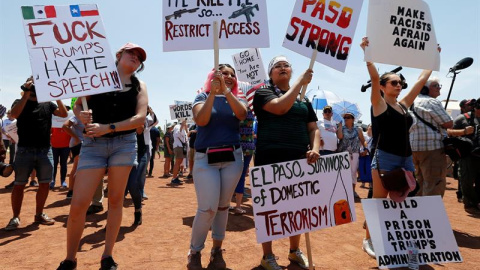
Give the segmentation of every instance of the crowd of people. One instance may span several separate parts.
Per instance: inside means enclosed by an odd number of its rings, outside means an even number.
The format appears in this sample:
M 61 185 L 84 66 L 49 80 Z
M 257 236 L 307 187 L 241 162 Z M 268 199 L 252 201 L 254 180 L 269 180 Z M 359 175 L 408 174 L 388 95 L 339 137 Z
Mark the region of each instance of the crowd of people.
M 74 116 L 67 119 L 61 128 L 52 128 L 52 116 L 67 117 L 67 109 L 61 101 L 39 103 L 36 98 L 35 86 L 31 77 L 22 85 L 21 98 L 15 101 L 2 122 L 2 140 L 0 148 L 0 176 L 7 177 L 14 171 L 16 180 L 6 188 L 12 188 L 12 217 L 4 230 L 16 230 L 20 225 L 20 215 L 25 187 L 33 171 L 38 182 L 35 223 L 51 225 L 56 222 L 43 211 L 50 190 L 56 188 L 57 163 L 60 164 L 60 188 L 68 189 L 67 199 L 71 199 L 67 225 L 66 256 L 57 269 L 76 269 L 78 248 L 84 227 L 86 215 L 103 211 L 104 177 L 108 179 L 108 211 L 104 251 L 100 263 L 102 269 L 118 269 L 113 257 L 113 250 L 122 219 L 123 199 L 130 193 L 134 206 L 134 226 L 142 225 L 142 201 L 148 199 L 144 182 L 153 175 L 155 154 L 163 150 L 165 161 L 161 178 L 169 178 L 171 187 L 181 185 L 188 181 L 194 184 L 197 200 L 197 209 L 193 223 L 187 258 L 187 270 L 203 270 L 201 255 L 208 234 L 211 229 L 212 248 L 209 254 L 208 269 L 226 269 L 222 246 L 225 239 L 229 211 L 240 216 L 246 212 L 241 206 L 243 199 L 250 196 L 245 190 L 245 182 L 251 162 L 256 166 L 302 159 L 312 164 L 322 156 L 346 151 L 350 157 L 352 184 L 355 199 L 361 199 L 355 191 L 357 179 L 362 182 L 362 187 L 370 188 L 369 198 L 390 198 L 398 202 L 409 196 L 445 195 L 447 160 L 442 140 L 447 136 L 460 136 L 469 139 L 474 147 L 472 154 L 461 158 L 456 164 L 455 177 L 459 180 L 458 198 L 467 212 L 480 214 L 480 98 L 461 101 L 462 113 L 453 120 L 437 98 L 442 87 L 438 78 L 430 78 L 431 70 L 424 70 L 408 92 L 399 98 L 405 85 L 404 78 L 395 73 L 386 73 L 380 76 L 373 62 L 365 63 L 372 82 L 371 99 L 371 124 L 364 130 L 354 123 L 358 117 L 354 112 L 344 112 L 341 122 L 333 120 L 333 107 L 326 105 L 319 120 L 309 99 L 300 97 L 301 88 L 311 82 L 314 72 L 310 69 L 301 72 L 296 80 L 292 80 L 293 66 L 285 56 L 273 57 L 268 66 L 269 80 L 255 92 L 252 112 L 247 102 L 244 83 L 237 80 L 235 69 L 228 64 L 221 64 L 209 72 L 202 91 L 193 99 L 193 124 L 188 127 L 186 118 L 165 125 L 164 137 L 160 136 L 157 117 L 149 106 L 146 84 L 136 77 L 143 69 L 147 55 L 144 49 L 135 44 L 127 43 L 116 52 L 116 62 L 121 80 L 124 84 L 123 90 L 85 97 L 87 109 L 79 98 L 73 108 Z M 382 185 L 381 178 L 383 173 L 402 167 L 408 178 L 414 180 L 415 185 L 401 194 Z M 288 259 L 303 269 L 309 269 L 309 261 L 300 248 L 301 234 L 289 237 Z M 263 253 L 259 263 L 265 270 L 279 270 L 272 242 L 264 242 L 262 246 Z M 369 256 L 376 257 L 366 223 L 366 233 L 362 248 Z M 16 119 L 18 142 L 9 136 L 4 130 Z M 67 182 L 67 163 L 70 155 L 73 165 Z M 361 46 L 364 50 L 369 44 L 368 38 L 363 38 Z M 6 161 L 7 148 L 10 159 Z

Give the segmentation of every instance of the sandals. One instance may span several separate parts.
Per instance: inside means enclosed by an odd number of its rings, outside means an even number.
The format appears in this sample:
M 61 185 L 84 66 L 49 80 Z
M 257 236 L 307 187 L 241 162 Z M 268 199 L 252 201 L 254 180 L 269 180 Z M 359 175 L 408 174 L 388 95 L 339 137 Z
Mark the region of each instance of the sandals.
M 240 207 L 234 207 L 233 210 L 234 214 L 237 215 L 242 215 L 246 213 L 246 210 L 245 210 Z

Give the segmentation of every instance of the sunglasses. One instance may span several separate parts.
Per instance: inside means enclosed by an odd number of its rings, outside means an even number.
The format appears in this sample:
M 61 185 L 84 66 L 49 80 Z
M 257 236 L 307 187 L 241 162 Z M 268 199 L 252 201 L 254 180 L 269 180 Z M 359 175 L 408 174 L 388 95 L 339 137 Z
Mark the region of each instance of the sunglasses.
M 403 82 L 399 80 L 393 80 L 391 81 L 387 81 L 394 87 L 395 87 L 400 84 L 400 86 L 403 86 Z
M 350 116 L 345 116 L 347 117 L 343 117 L 343 119 L 354 119 L 354 118 Z

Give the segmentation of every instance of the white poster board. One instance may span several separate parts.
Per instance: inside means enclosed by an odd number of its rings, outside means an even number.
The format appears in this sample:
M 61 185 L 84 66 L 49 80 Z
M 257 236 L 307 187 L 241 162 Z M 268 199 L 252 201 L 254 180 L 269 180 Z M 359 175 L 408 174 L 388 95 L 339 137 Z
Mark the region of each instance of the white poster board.
M 121 84 L 115 64 L 106 36 L 104 28 L 97 6 L 93 5 L 47 6 L 22 6 L 21 8 L 26 39 L 38 101 L 43 102 L 97 94 L 122 89 Z
M 423 0 L 369 0 L 367 28 L 367 36 L 369 39 L 369 45 L 365 51 L 365 61 L 366 61 L 431 70 L 439 71 L 440 65 L 440 54 L 437 50 L 438 43 L 436 37 L 432 18 L 429 7 Z
M 229 0 L 201 1 L 194 0 L 172 1 L 164 0 L 162 9 L 163 15 L 163 51 L 205 50 L 214 48 L 213 39 L 213 22 L 217 20 L 219 31 L 219 49 L 245 48 L 256 47 L 269 47 L 269 38 L 267 14 L 266 0 L 233 1 Z
M 441 198 L 440 196 L 425 196 L 423 197 L 408 197 L 403 203 L 396 203 L 389 199 L 366 199 L 362 200 L 362 204 L 374 248 L 377 261 L 380 269 L 400 267 L 408 266 L 408 259 L 406 241 L 413 240 L 417 243 L 418 249 L 418 259 L 420 265 L 426 264 L 437 263 L 459 262 L 463 261 L 460 253 Z
M 8 125 L 3 128 L 3 129 L 7 135 L 11 137 L 15 142 L 16 143 L 18 144 L 18 140 L 17 127 L 16 122 L 17 124 L 17 120 L 15 119 Z
M 52 128 L 62 128 L 65 121 L 71 118 L 74 114 L 72 110 L 71 110 L 67 112 L 67 117 L 60 117 L 53 115 L 52 116 Z
M 238 81 L 246 82 L 252 85 L 256 85 L 262 83 L 267 80 L 267 77 L 260 52 L 260 49 L 252 48 L 247 50 L 243 51 L 232 56 L 235 69 Z
M 350 52 L 363 0 L 336 0 L 334 1 L 326 0 L 324 1 L 296 1 L 283 43 L 284 47 L 309 58 L 312 58 L 312 51 L 316 49 L 318 53 L 315 60 L 338 71 L 344 72 L 346 68 L 348 56 Z M 319 42 L 317 47 L 316 45 L 317 39 Z
M 261 243 L 347 223 L 351 222 L 356 220 L 349 155 L 346 151 L 342 153 L 322 156 L 317 162 L 309 165 L 305 159 L 254 167 L 250 169 L 250 179 L 252 190 L 253 208 L 257 242 Z
M 173 101 L 176 103 L 173 105 L 169 105 L 171 120 L 178 120 L 180 124 L 181 120 L 187 119 L 187 121 L 192 121 L 193 117 L 192 106 L 193 108 L 193 102 L 183 101 Z

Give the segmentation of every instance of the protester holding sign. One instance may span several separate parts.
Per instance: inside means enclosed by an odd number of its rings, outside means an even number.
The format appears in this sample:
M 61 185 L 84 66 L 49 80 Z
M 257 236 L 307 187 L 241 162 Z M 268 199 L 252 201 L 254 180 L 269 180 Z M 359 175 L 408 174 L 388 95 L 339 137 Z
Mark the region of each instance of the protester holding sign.
M 82 110 L 82 98 L 76 101 L 74 109 L 75 114 L 85 125 L 85 136 L 81 150 L 73 196 L 67 226 L 67 256 L 57 269 L 76 269 L 76 255 L 85 224 L 86 212 L 96 188 L 108 168 L 108 193 L 109 203 L 106 232 L 105 247 L 102 255 L 101 269 L 116 269 L 117 265 L 112 258 L 113 249 L 119 230 L 122 219 L 123 201 L 127 180 L 132 167 L 137 164 L 136 138 L 135 129 L 144 124 L 147 111 L 148 97 L 145 83 L 138 80 L 134 73 L 141 71 L 144 67 L 143 63 L 146 59 L 146 54 L 143 48 L 135 44 L 127 43 L 116 52 L 116 63 L 120 78 L 123 85 L 123 90 L 96 95 L 86 97 L 90 111 Z
M 311 104 L 308 100 L 299 100 L 298 96 L 303 85 L 310 83 L 313 71 L 309 69 L 302 73 L 295 83 L 290 87 L 292 71 L 291 65 L 285 56 L 277 56 L 269 62 L 268 73 L 270 78 L 269 85 L 256 91 L 253 102 L 254 110 L 258 120 L 257 142 L 254 162 L 256 166 L 307 158 L 308 163 L 315 163 L 319 157 L 320 134 L 316 123 L 318 120 Z M 300 235 L 290 236 L 290 251 L 288 256 L 289 260 L 296 263 L 305 270 L 309 268 L 308 260 L 299 248 L 300 240 Z M 268 270 L 277 270 L 282 269 L 277 263 L 272 248 L 272 241 L 262 243 L 263 255 L 261 266 Z
M 226 269 L 226 264 L 223 258 L 221 246 L 224 240 L 228 217 L 229 204 L 243 169 L 243 154 L 240 142 L 239 123 L 247 117 L 247 100 L 239 89 L 234 68 L 227 64 L 220 64 L 218 68 L 210 72 L 204 87 L 205 92 L 198 94 L 193 105 L 193 112 L 194 120 L 197 125 L 197 134 L 195 142 L 195 161 L 193 169 L 194 181 L 198 205 L 197 212 L 192 225 L 192 234 L 187 266 L 189 270 L 202 270 L 200 251 L 205 247 L 204 243 L 210 227 L 212 230 L 213 245 L 211 253 L 209 268 L 218 269 Z
M 412 158 L 412 152 L 409 140 L 409 130 L 413 122 L 413 120 L 407 108 L 411 106 L 430 76 L 432 72 L 431 70 L 423 70 L 417 81 L 412 88 L 403 98 L 398 101 L 397 98 L 401 92 L 404 84 L 399 75 L 390 72 L 379 75 L 373 62 L 367 62 L 367 68 L 370 75 L 372 86 L 371 96 L 372 110 L 372 128 L 379 134 L 374 134 L 376 149 L 372 163 L 373 193 L 373 198 L 385 198 L 389 195 L 392 200 L 399 202 L 403 201 L 407 196 L 409 192 L 388 191 L 383 185 L 380 177 L 380 173 L 393 170 L 399 167 L 403 168 L 407 179 L 413 179 L 414 168 Z M 366 237 L 363 241 L 363 250 L 373 258 L 375 254 L 368 229 L 367 227 L 366 233 Z M 364 37 L 360 46 L 364 50 L 369 44 L 368 38 Z

